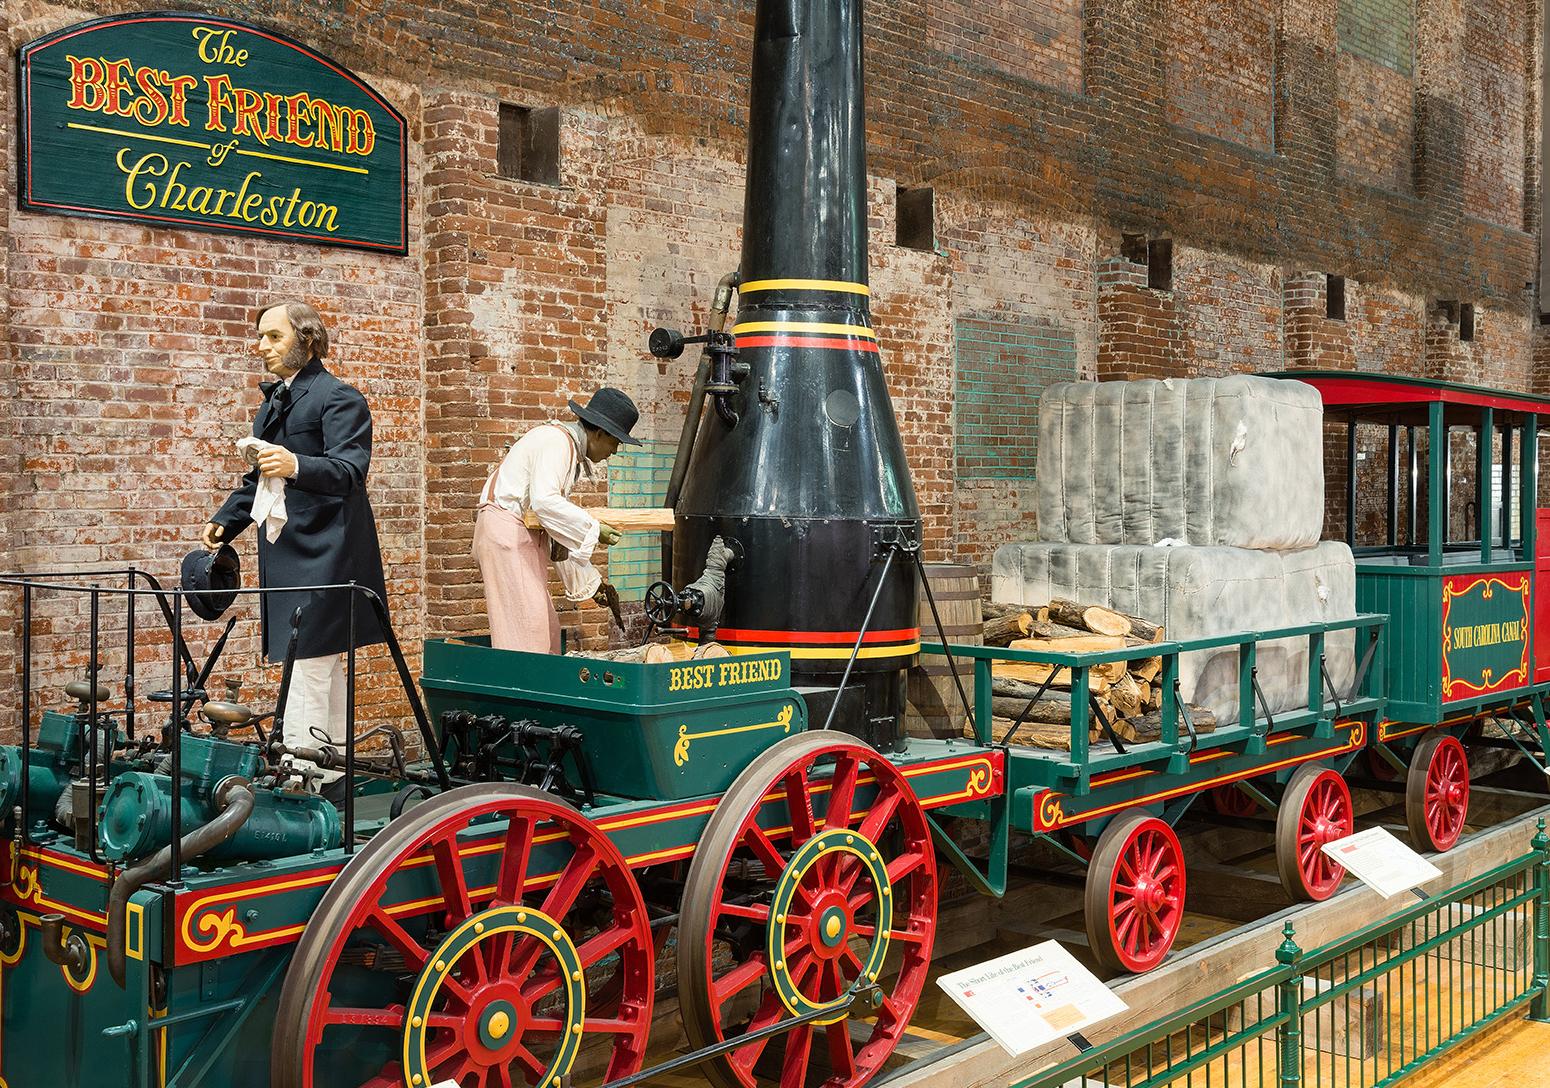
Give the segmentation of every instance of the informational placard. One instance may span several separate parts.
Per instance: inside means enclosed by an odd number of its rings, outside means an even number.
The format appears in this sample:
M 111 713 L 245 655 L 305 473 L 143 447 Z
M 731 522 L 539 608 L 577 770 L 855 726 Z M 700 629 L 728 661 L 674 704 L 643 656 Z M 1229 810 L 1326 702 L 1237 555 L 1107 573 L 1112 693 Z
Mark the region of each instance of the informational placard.
M 32 211 L 104 217 L 398 253 L 407 253 L 405 118 L 351 71 L 278 32 L 233 20 L 191 13 L 157 12 L 108 17 L 68 27 L 22 46 L 19 55 L 21 138 L 18 202 Z
M 1128 1006 L 1057 942 L 1049 941 L 938 978 L 938 985 L 1006 1051 L 1015 1056 L 1071 1034 L 1126 1010 Z
M 1364 883 L 1387 899 L 1441 876 L 1441 871 L 1385 829 L 1380 827 L 1369 829 L 1323 845 L 1323 851 Z

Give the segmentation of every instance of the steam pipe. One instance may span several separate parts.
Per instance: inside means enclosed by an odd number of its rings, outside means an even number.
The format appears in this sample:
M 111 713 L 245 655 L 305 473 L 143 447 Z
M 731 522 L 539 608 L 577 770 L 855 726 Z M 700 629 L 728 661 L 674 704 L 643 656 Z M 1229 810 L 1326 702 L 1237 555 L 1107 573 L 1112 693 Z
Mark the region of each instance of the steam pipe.
M 106 954 L 110 975 L 121 988 L 126 988 L 126 926 L 127 906 L 132 896 L 148 883 L 170 876 L 174 844 L 170 843 L 151 858 L 123 872 L 113 884 L 108 900 Z M 242 827 L 253 812 L 255 797 L 252 786 L 238 777 L 224 780 L 216 789 L 216 803 L 219 809 L 214 819 L 190 832 L 178 844 L 183 861 L 190 860 L 232 838 Z
M 680 494 L 702 417 L 705 392 L 710 366 L 710 351 L 708 346 L 702 352 L 664 501 L 667 507 L 674 506 Z M 734 271 L 725 275 L 718 281 L 707 331 L 714 333 L 723 332 L 730 312 L 732 298 L 740 281 L 740 271 Z
M 41 916 L 40 921 L 43 954 L 51 962 L 66 969 L 71 975 L 79 974 L 89 961 L 89 946 L 78 931 L 72 931 L 68 939 L 63 936 L 64 915 L 55 913 Z
M 666 508 L 675 507 L 682 488 L 702 418 L 706 384 L 709 378 L 710 355 L 707 349 L 701 355 L 664 500 Z M 740 270 L 734 270 L 719 279 L 714 296 L 708 329 L 713 332 L 724 332 L 735 292 L 741 280 Z M 664 531 L 661 536 L 663 578 L 671 579 L 673 559 L 673 533 Z

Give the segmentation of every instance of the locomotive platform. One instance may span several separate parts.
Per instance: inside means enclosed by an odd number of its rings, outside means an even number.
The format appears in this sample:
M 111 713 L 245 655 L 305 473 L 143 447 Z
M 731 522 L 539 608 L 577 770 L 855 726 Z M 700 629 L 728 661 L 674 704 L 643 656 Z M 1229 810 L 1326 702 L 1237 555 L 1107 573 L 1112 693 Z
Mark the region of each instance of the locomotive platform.
M 1336 939 L 1393 911 L 1400 900 L 1384 900 L 1349 878 L 1341 893 L 1326 902 L 1291 908 L 1276 876 L 1271 834 L 1251 821 L 1190 823 L 1183 835 L 1192 875 L 1188 912 L 1174 953 L 1163 966 L 1146 975 L 1126 977 L 1114 986 L 1132 1011 L 1084 1033 L 1095 1045 L 1214 993 L 1228 983 L 1273 960 L 1284 922 L 1291 921 L 1304 948 Z M 1080 910 L 1080 884 L 1073 868 L 1070 873 L 1016 871 L 1006 897 L 998 902 L 970 893 L 943 903 L 931 976 L 906 1035 L 876 1082 L 895 1088 L 1001 1088 L 1076 1053 L 1064 1043 L 1013 1060 L 994 1043 L 933 983 L 936 976 L 1048 939 L 1057 939 L 1091 967 Z M 1431 858 L 1444 873 L 1436 887 L 1453 886 L 1524 853 L 1538 817 L 1550 815 L 1550 797 L 1519 769 L 1475 785 L 1468 836 L 1450 852 Z M 1357 792 L 1359 826 L 1386 826 L 1402 838 L 1404 814 L 1391 795 Z M 648 1065 L 667 1061 L 684 1052 L 682 1035 L 672 1030 L 676 1001 L 659 1002 Z M 692 1068 L 653 1079 L 669 1088 L 697 1088 L 707 1081 Z M 1500 1040 L 1505 1053 L 1518 1044 L 1500 1028 L 1483 1038 Z M 1456 1083 L 1422 1075 L 1412 1081 L 1430 1088 Z M 600 1079 L 583 1071 L 576 1084 L 598 1084 Z M 1481 1051 L 1473 1042 L 1461 1054 Z M 1514 1082 L 1481 1079 L 1482 1085 Z

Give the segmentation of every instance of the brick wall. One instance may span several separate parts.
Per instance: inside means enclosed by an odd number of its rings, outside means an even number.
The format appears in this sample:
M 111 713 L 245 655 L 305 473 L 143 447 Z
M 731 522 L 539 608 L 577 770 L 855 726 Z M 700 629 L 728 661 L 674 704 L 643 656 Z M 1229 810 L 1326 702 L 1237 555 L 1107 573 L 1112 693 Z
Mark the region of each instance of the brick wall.
M 8 335 L 0 343 L 0 571 L 13 569 L 15 552 L 15 509 L 18 495 L 25 483 L 21 470 L 21 444 L 16 435 L 12 412 L 16 392 L 14 355 Z M 8 52 L 0 71 L 0 229 L 9 235 L 11 213 L 14 203 L 12 156 L 14 144 L 15 103 L 12 95 L 17 85 L 14 54 Z M 17 635 L 20 620 L 16 593 L 0 588 L 0 706 L 16 706 L 18 661 L 16 657 Z M 0 247 L 0 327 L 10 329 L 9 255 L 10 246 Z M 9 736 L 17 729 L 14 717 L 0 718 L 0 736 Z M 0 8 L 0 33 L 10 36 L 10 8 Z
M 1354 181 L 1401 192 L 1413 189 L 1414 91 L 1414 26 L 1411 0 L 1339 0 L 1337 25 L 1338 57 L 1339 164 L 1342 175 Z
M 1146 266 L 1120 256 L 1102 261 L 1097 272 L 1098 294 L 1099 342 L 1097 352 L 1097 380 L 1129 380 L 1141 378 L 1161 378 L 1184 373 L 1185 348 L 1179 324 L 1177 303 L 1173 291 L 1148 287 Z
M 1261 371 L 1275 367 L 1282 343 L 1282 276 L 1280 268 L 1187 247 L 1174 249 L 1174 295 L 1178 312 L 1182 360 L 1187 373 L 1212 376 Z
M 1424 352 L 1423 325 L 1424 299 L 1398 291 L 1352 281 L 1347 279 L 1347 324 L 1350 328 L 1357 369 L 1366 371 L 1415 374 L 1420 372 Z
M 1081 34 L 1082 30 L 1082 4 L 1077 0 L 940 0 L 929 6 L 925 15 L 928 48 L 954 55 L 967 65 L 983 67 L 1011 80 L 1029 80 L 1074 93 L 1082 86 Z M 903 15 L 912 4 L 880 5 L 886 22 L 888 14 Z
M 949 260 L 937 254 L 897 246 L 895 187 L 873 177 L 868 186 L 872 318 L 879 337 L 883 371 L 904 445 L 923 520 L 923 556 L 929 563 L 951 558 L 955 548 L 954 484 L 952 438 L 952 270 Z
M 942 244 L 949 256 L 951 279 L 951 308 L 954 313 L 977 315 L 1018 328 L 1047 329 L 1064 340 L 1069 335 L 1079 376 L 1093 378 L 1096 347 L 1095 289 L 1091 269 L 1095 239 L 1091 223 L 1081 219 L 1020 215 L 1016 204 L 976 200 L 972 188 L 939 196 Z M 1031 473 L 1018 477 L 966 478 L 959 472 L 954 483 L 952 557 L 987 568 L 996 548 L 1007 542 L 1032 538 L 1036 530 L 1037 485 Z
M 1164 0 L 871 0 L 867 6 L 870 248 L 874 322 L 924 517 L 928 557 L 986 563 L 998 543 L 1035 534 L 1033 479 L 963 477 L 954 459 L 956 329 L 969 317 L 1020 330 L 1057 329 L 1084 377 L 1160 377 L 1309 365 L 1424 374 L 1550 393 L 1550 353 L 1523 285 L 1536 277 L 1539 4 L 1499 0 L 1312 0 L 1300 4 Z M 646 438 L 674 443 L 696 358 L 653 361 L 642 348 L 653 325 L 702 329 L 717 279 L 738 263 L 752 0 L 718 7 L 684 1 L 508 6 L 497 20 L 474 5 L 296 5 L 285 0 L 239 0 L 223 13 L 277 26 L 362 73 L 410 119 L 411 253 L 402 259 L 14 212 L 1 207 L 0 304 L 10 315 L 0 377 L 0 552 L 6 565 L 132 562 L 167 576 L 237 471 L 227 449 L 250 419 L 258 370 L 247 353 L 247 309 L 255 295 L 291 290 L 314 297 L 337 327 L 338 367 L 372 399 L 379 438 L 372 480 L 401 638 L 482 632 L 487 620 L 470 550 L 476 490 L 511 440 L 602 381 L 636 395 Z M 560 184 L 511 182 L 494 170 L 500 102 L 561 110 Z M 937 252 L 896 245 L 896 186 L 935 188 Z M 136 5 L 88 9 L 40 3 L 7 8 L 11 46 L 77 20 Z M 77 610 L 54 606 L 39 627 L 63 677 L 81 666 Z M 1172 287 L 1148 288 L 1145 267 L 1120 256 L 1124 234 L 1173 241 Z M 11 79 L 0 92 L 0 167 L 8 187 L 14 146 Z M 595 644 L 613 637 L 597 609 L 564 609 L 564 624 Z M 1478 336 L 1463 344 L 1439 301 L 1475 303 Z M 1323 316 L 1327 274 L 1346 277 L 1346 319 Z M 253 672 L 257 646 L 249 633 L 227 652 L 233 671 Z M 396 714 L 388 685 L 375 684 L 369 715 Z M 0 639 L 0 678 L 14 675 L 14 639 Z
M 1274 5 L 1247 6 L 1231 0 L 1169 0 L 1170 48 L 1167 68 L 1168 118 L 1173 124 L 1262 151 L 1272 150 L 1273 107 L 1276 12 Z
M 374 410 L 374 450 L 368 486 L 377 517 L 395 627 L 416 660 L 422 624 L 423 431 L 421 424 L 421 288 L 417 252 L 405 258 L 12 211 L 6 234 L 8 337 L 15 391 L 7 433 L 20 445 L 21 471 L 7 475 L 13 531 L 3 564 L 6 568 L 141 568 L 167 584 L 177 584 L 180 559 L 244 470 L 233 443 L 249 432 L 263 370 L 251 352 L 253 308 L 262 299 L 293 297 L 315 300 L 332 332 L 331 370 L 363 391 Z M 34 682 L 42 703 L 58 705 L 58 686 L 87 669 L 89 600 L 83 596 L 39 592 L 34 605 Z M 214 679 L 236 678 L 258 705 L 271 704 L 279 667 L 261 665 L 256 622 L 243 622 L 235 630 Z M 140 694 L 169 685 L 170 635 L 149 600 L 141 599 L 135 622 Z M 389 676 L 387 655 L 378 647 L 364 654 L 357 707 L 364 720 L 401 719 L 408 708 Z M 113 676 L 124 674 L 125 599 L 103 600 L 101 663 Z M 52 11 L 11 29 L 13 40 L 33 37 L 78 19 L 79 12 Z M 220 628 L 186 616 L 185 637 L 200 662 L 214 643 Z M 382 81 L 378 87 L 412 117 L 418 112 L 415 89 Z M 239 542 L 246 584 L 257 584 L 252 532 Z M 411 223 L 419 220 L 418 184 L 411 186 Z M 411 144 L 410 178 L 418 176 L 420 162 Z M 234 614 L 256 616 L 251 598 Z
M 1465 207 L 1470 214 L 1504 226 L 1519 227 L 1524 223 L 1525 158 L 1518 135 L 1524 131 L 1528 89 L 1532 77 L 1527 58 L 1531 6 L 1516 0 L 1483 0 L 1466 6 L 1464 109 L 1465 117 Z
M 1348 308 L 1345 319 L 1329 317 L 1329 278 L 1326 273 L 1294 272 L 1286 275 L 1283 284 L 1283 299 L 1285 327 L 1285 352 L 1288 369 L 1355 369 L 1351 314 Z

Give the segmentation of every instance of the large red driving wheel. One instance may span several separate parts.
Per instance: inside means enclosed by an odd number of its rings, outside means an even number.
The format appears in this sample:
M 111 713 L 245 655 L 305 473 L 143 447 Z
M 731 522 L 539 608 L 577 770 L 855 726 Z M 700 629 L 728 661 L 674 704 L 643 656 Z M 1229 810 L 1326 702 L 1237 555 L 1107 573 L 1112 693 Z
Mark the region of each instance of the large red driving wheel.
M 1446 851 L 1455 845 L 1463 833 L 1469 805 L 1470 787 L 1468 760 L 1462 744 L 1452 735 L 1434 732 L 1426 736 L 1418 746 L 1411 760 L 1406 782 L 1406 818 L 1412 840 L 1421 851 Z
M 1354 811 L 1349 788 L 1342 775 L 1331 769 L 1310 764 L 1299 767 L 1290 780 L 1277 812 L 1276 829 L 1276 855 L 1281 881 L 1294 902 L 1326 900 L 1337 891 L 1346 871 L 1321 849 L 1328 843 L 1349 836 L 1354 831 Z
M 877 1002 L 866 999 L 776 1036 L 748 1044 L 699 1067 L 716 1088 L 755 1088 L 757 1079 L 778 1081 L 782 1088 L 855 1088 L 874 1075 L 902 1038 L 927 979 L 937 908 L 935 859 L 926 815 L 905 778 L 884 756 L 845 733 L 817 731 L 783 740 L 756 759 L 735 781 L 711 817 L 687 876 L 679 928 L 678 988 L 689 1045 L 698 1048 L 757 1031 L 798 1015 L 837 1005 L 851 989 L 866 988 Z
M 1143 973 L 1160 964 L 1173 944 L 1183 920 L 1185 901 L 1185 867 L 1181 845 L 1171 825 L 1140 810 L 1134 808 L 1118 815 L 1100 835 L 1087 876 L 1084 916 L 1091 950 L 1101 965 L 1110 970 Z
M 609 1046 L 607 1080 L 638 1072 L 644 1056 L 654 996 L 654 950 L 647 912 L 636 883 L 620 851 L 583 814 L 550 794 L 512 783 L 461 787 L 425 802 L 397 819 L 353 856 L 326 892 L 297 946 L 279 998 L 271 1057 L 273 1088 L 512 1088 L 563 1083 L 584 1041 Z

